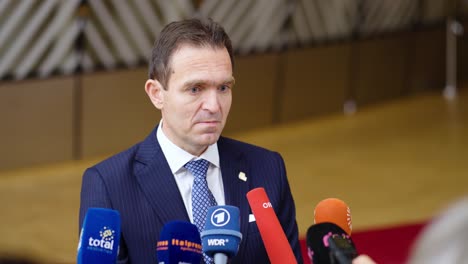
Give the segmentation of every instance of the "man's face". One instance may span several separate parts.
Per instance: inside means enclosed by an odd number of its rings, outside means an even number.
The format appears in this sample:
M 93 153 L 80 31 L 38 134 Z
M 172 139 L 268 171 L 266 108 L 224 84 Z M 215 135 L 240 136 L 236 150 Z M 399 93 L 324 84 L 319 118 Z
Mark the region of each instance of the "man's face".
M 172 142 L 193 155 L 200 155 L 210 145 L 217 141 L 225 125 L 231 105 L 232 98 L 231 89 L 234 83 L 231 62 L 228 52 L 225 48 L 197 47 L 183 44 L 171 57 L 171 72 L 166 89 L 161 89 L 161 109 L 163 120 L 163 131 Z

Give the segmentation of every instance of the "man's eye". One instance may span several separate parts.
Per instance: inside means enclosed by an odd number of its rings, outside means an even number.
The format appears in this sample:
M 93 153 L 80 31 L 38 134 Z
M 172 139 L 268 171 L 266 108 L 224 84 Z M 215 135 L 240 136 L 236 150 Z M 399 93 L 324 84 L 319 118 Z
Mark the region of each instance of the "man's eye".
M 221 91 L 225 91 L 229 89 L 230 87 L 227 85 L 223 85 L 219 87 L 220 92 Z
M 198 87 L 191 87 L 190 90 L 191 93 L 196 93 L 200 91 L 200 88 Z

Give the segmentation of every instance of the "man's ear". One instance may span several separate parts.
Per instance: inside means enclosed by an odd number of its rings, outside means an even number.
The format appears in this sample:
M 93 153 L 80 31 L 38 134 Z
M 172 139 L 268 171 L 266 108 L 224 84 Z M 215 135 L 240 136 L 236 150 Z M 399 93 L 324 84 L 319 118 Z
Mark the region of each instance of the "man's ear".
M 148 79 L 145 84 L 145 91 L 153 104 L 156 108 L 161 109 L 162 109 L 163 105 L 163 87 L 158 80 Z

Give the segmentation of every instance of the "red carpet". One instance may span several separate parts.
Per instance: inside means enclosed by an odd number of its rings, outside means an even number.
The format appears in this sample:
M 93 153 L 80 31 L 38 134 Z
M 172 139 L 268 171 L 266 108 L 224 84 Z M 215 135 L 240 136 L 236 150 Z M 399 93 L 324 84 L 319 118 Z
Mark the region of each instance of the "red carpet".
M 360 254 L 367 254 L 379 264 L 402 264 L 406 263 L 412 244 L 419 233 L 424 226 L 425 223 L 416 223 L 418 224 L 413 224 L 384 228 L 353 232 L 352 237 L 357 249 Z M 305 240 L 301 238 L 300 242 L 305 264 L 309 264 L 311 263 L 307 256 L 307 250 Z

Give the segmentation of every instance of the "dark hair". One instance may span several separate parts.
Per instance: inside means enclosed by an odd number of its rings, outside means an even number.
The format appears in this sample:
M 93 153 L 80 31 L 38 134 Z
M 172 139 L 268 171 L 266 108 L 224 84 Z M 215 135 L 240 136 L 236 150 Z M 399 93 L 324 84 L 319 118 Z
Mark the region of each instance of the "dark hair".
M 232 67 L 234 67 L 234 61 L 231 40 L 224 30 L 222 26 L 210 19 L 206 20 L 193 19 L 181 20 L 183 21 L 172 22 L 164 27 L 153 47 L 151 59 L 149 65 L 149 79 L 157 79 L 162 85 L 166 89 L 171 72 L 170 60 L 175 51 L 183 44 L 187 44 L 199 47 L 226 48 L 230 56 Z

